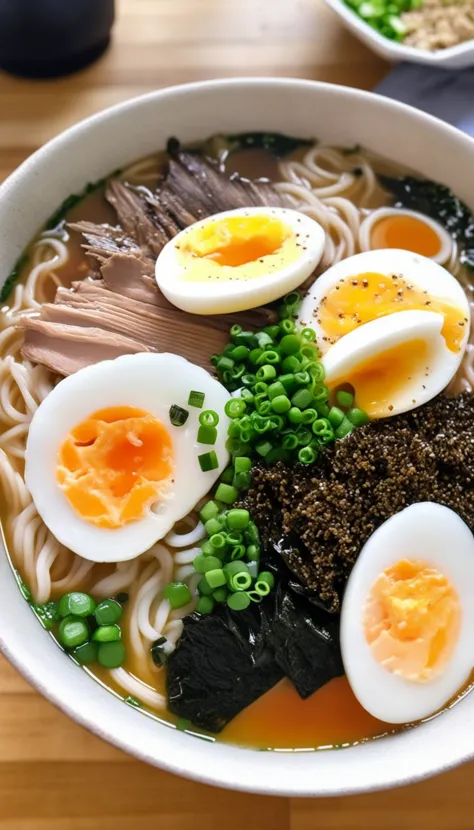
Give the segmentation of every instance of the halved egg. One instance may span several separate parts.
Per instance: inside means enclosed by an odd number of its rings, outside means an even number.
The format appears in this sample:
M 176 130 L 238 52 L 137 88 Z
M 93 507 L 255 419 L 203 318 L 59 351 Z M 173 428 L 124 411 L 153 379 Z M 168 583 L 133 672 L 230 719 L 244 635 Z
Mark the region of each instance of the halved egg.
M 61 543 L 86 559 L 101 562 L 133 559 L 166 535 L 175 523 L 186 515 L 209 490 L 228 463 L 229 456 L 225 446 L 229 421 L 223 409 L 230 396 L 226 389 L 205 370 L 176 355 L 161 353 L 128 355 L 85 368 L 61 381 L 39 406 L 31 422 L 26 449 L 26 483 L 39 513 L 46 525 Z M 215 445 L 198 443 L 199 414 L 204 409 L 213 410 L 219 417 Z M 203 407 L 189 405 L 190 392 L 201 393 L 193 398 Z
M 443 336 L 444 318 L 440 313 L 425 311 L 401 311 L 384 318 L 379 318 L 365 324 L 339 339 L 322 358 L 326 374 L 326 384 L 333 390 L 349 384 L 354 391 L 356 404 L 366 412 L 370 418 L 387 417 L 410 410 L 430 400 L 446 388 L 458 369 L 463 352 L 449 349 Z
M 449 349 L 461 356 L 469 337 L 470 317 L 468 301 L 463 289 L 456 279 L 445 269 L 430 259 L 408 251 L 387 249 L 364 252 L 345 259 L 330 268 L 314 282 L 308 294 L 303 301 L 298 320 L 303 324 L 311 326 L 316 330 L 318 346 L 323 353 L 342 337 L 373 320 L 406 310 L 433 311 L 442 315 L 444 319 L 442 334 Z
M 155 273 L 158 286 L 168 300 L 180 309 L 197 314 L 231 313 L 256 307 L 273 301 L 299 287 L 314 271 L 323 253 L 325 242 L 325 231 L 316 221 L 298 211 L 279 208 L 250 207 L 220 213 L 193 224 L 173 238 L 163 249 L 157 258 Z
M 454 243 L 451 237 L 439 223 L 419 212 L 399 208 L 383 207 L 371 212 L 361 224 L 359 231 L 359 243 L 362 251 L 367 251 L 373 249 L 401 249 L 410 251 L 432 259 L 436 262 L 443 264 L 448 261 L 451 255 Z
M 373 716 L 390 723 L 406 723 L 428 717 L 446 705 L 468 682 L 473 668 L 474 608 L 474 538 L 469 528 L 456 513 L 440 504 L 426 502 L 412 505 L 393 516 L 374 532 L 364 546 L 350 575 L 343 600 L 340 632 L 343 663 L 350 684 L 361 705 Z

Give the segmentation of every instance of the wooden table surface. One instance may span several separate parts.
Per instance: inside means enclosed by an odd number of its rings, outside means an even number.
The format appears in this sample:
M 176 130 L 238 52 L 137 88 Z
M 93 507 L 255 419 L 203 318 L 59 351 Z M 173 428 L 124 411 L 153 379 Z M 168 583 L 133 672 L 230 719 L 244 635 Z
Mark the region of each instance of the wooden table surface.
M 431 781 L 397 791 L 335 800 L 294 800 L 249 796 L 206 787 L 174 777 L 135 761 L 84 731 L 45 701 L 0 657 L 0 830 L 126 830 L 140 823 L 155 830 L 199 830 L 220 825 L 227 830 L 257 830 L 264 824 L 273 830 L 351 830 L 355 828 L 405 830 L 467 830 L 474 825 L 474 789 L 470 781 L 474 768 L 470 765 Z M 329 81 L 369 89 L 382 78 L 388 67 L 346 32 L 320 0 L 120 0 L 112 48 L 94 67 L 61 81 L 34 83 L 14 79 L 0 73 L 0 181 L 38 146 L 74 122 L 111 104 L 165 85 L 222 76 L 257 75 L 292 76 Z

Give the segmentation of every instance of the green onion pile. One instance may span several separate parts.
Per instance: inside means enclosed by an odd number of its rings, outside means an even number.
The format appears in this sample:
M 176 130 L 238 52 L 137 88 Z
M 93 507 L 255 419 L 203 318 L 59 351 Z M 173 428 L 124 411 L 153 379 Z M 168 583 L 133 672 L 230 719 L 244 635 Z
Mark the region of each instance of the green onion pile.
M 423 0 L 343 0 L 358 16 L 379 33 L 391 40 L 398 41 L 402 41 L 407 33 L 407 28 L 401 15 L 405 12 L 420 8 L 423 4 Z
M 339 407 L 329 407 L 329 391 L 324 382 L 325 374 L 315 342 L 315 331 L 310 328 L 298 328 L 291 318 L 296 314 L 300 300 L 299 294 L 295 291 L 286 298 L 280 310 L 280 323 L 266 327 L 257 333 L 243 331 L 240 326 L 233 326 L 230 333 L 231 341 L 220 355 L 214 355 L 212 361 L 220 380 L 229 390 L 239 394 L 226 404 L 225 412 L 231 419 L 226 447 L 234 460 L 241 456 L 262 460 L 268 464 L 299 461 L 304 464 L 314 464 L 324 445 L 349 434 L 357 426 L 368 421 L 366 414 L 360 410 L 352 407 L 353 397 L 347 392 L 341 392 L 349 411 L 346 415 Z
M 325 383 L 325 374 L 315 342 L 314 329 L 298 327 L 294 321 L 301 301 L 298 291 L 285 297 L 279 309 L 280 321 L 257 332 L 244 331 L 240 325 L 234 325 L 230 332 L 230 341 L 221 354 L 212 356 L 211 361 L 221 382 L 233 395 L 224 408 L 229 420 L 226 447 L 231 456 L 231 463 L 221 475 L 212 499 L 199 512 L 207 535 L 194 562 L 194 570 L 202 576 L 198 585 L 198 612 L 209 615 L 218 604 L 226 603 L 233 611 L 244 610 L 269 594 L 275 583 L 273 574 L 260 568 L 260 543 L 258 529 L 247 510 L 233 506 L 251 485 L 253 465 L 257 462 L 271 465 L 280 462 L 314 463 L 325 445 L 342 438 L 368 421 L 367 414 L 355 406 L 352 393 L 343 389 L 336 393 L 336 405 L 329 406 L 330 393 Z M 216 443 L 219 415 L 212 410 L 203 410 L 199 415 L 198 443 L 212 445 Z M 184 583 L 174 582 L 166 587 L 163 594 L 173 609 L 182 608 L 192 600 L 190 590 Z M 152 644 L 152 657 L 157 666 L 166 661 L 165 638 Z M 212 451 L 199 456 L 200 467 L 204 472 L 218 467 L 217 455 Z M 184 424 L 189 412 L 173 406 L 169 417 L 176 426 Z M 204 397 L 193 391 L 187 403 L 201 408 L 204 403 Z
M 118 623 L 123 613 L 122 605 L 115 599 L 105 599 L 97 604 L 89 594 L 81 592 L 72 592 L 64 595 L 58 603 L 48 603 L 55 606 L 54 622 L 58 623 L 56 634 L 61 645 L 82 665 L 88 665 L 97 661 L 104 668 L 111 669 L 121 667 L 125 660 L 125 647 L 121 641 L 122 633 Z

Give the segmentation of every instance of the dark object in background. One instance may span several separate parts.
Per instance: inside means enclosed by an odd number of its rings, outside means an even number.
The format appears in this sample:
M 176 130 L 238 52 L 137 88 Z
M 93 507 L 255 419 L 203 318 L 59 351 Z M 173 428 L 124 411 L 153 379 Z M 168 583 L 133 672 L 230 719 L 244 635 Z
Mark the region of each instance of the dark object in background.
M 114 19 L 114 0 L 0 0 L 0 67 L 15 75 L 31 78 L 51 78 L 72 73 L 84 67 L 99 57 L 107 48 Z
M 286 675 L 293 683 L 300 696 L 305 699 L 333 678 L 343 674 L 339 643 L 339 619 L 310 604 L 305 598 L 297 596 L 281 583 L 276 593 L 270 595 L 262 605 L 238 612 L 231 612 L 226 606 L 210 616 L 201 616 L 196 613 L 184 619 L 184 629 L 178 647 L 168 660 L 167 685 L 168 704 L 171 712 L 190 721 L 195 726 L 217 733 L 237 714 L 270 689 Z

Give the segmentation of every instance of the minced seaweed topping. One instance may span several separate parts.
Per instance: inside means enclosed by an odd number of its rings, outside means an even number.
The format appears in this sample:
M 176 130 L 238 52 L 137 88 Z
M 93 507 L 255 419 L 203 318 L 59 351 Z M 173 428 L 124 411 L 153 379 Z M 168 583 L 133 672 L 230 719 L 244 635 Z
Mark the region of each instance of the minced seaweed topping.
M 454 509 L 474 532 L 474 394 L 463 393 L 455 397 L 440 396 L 424 406 L 405 414 L 373 422 L 357 430 L 325 452 L 318 464 L 310 467 L 299 465 L 291 468 L 281 463 L 272 468 L 260 467 L 254 470 L 253 484 L 245 502 L 259 526 L 265 546 L 276 549 L 282 537 L 292 540 L 286 562 L 303 585 L 312 591 L 330 611 L 339 612 L 343 588 L 362 547 L 374 531 L 387 519 L 407 506 L 421 501 L 433 501 Z

